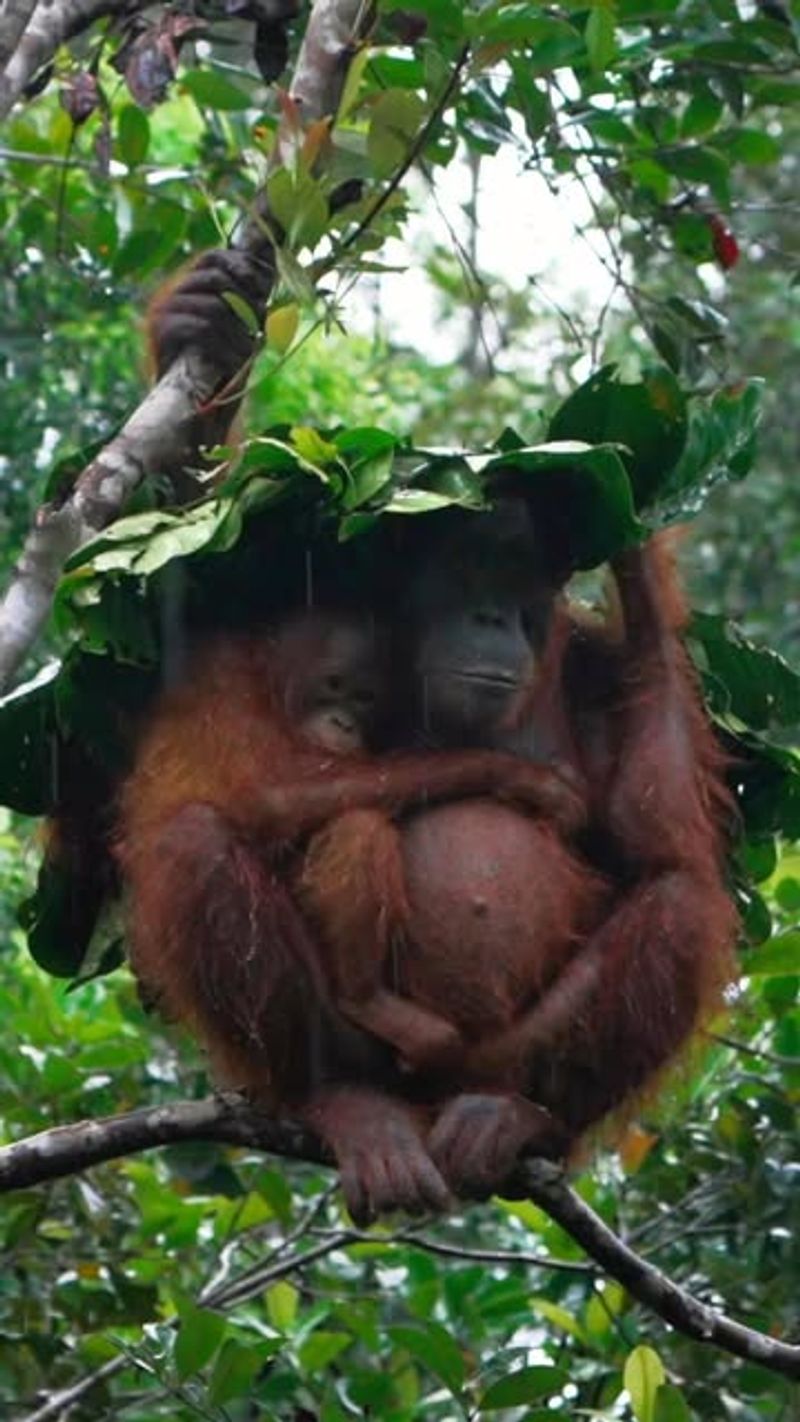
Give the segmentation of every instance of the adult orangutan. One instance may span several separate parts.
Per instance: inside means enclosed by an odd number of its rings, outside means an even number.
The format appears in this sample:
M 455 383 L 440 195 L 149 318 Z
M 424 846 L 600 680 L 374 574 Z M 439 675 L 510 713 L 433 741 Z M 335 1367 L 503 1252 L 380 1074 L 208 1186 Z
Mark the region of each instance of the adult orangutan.
M 718 753 L 679 639 L 684 613 L 671 563 L 658 541 L 620 555 L 613 564 L 624 625 L 612 633 L 574 624 L 544 563 L 524 499 L 517 495 L 491 515 L 446 514 L 431 522 L 430 545 L 409 576 L 405 665 L 412 704 L 395 717 L 395 736 L 427 745 L 387 756 L 329 754 L 309 744 L 281 676 L 280 641 L 224 644 L 195 678 L 156 712 L 122 803 L 121 856 L 129 881 L 134 965 L 147 986 L 196 1031 L 233 1078 L 305 1115 L 336 1154 L 349 1206 L 359 1219 L 395 1206 L 442 1206 L 449 1192 L 484 1193 L 502 1180 L 523 1149 L 562 1154 L 577 1136 L 640 1089 L 679 1049 L 727 981 L 734 915 L 721 878 L 724 836 L 730 808 Z M 335 1004 L 374 998 L 375 983 L 384 995 L 378 1035 L 395 1045 L 410 1008 L 454 1027 L 471 1046 L 449 1070 L 405 1076 L 379 1043 L 348 1028 Z M 567 841 L 586 803 L 590 817 L 578 854 Z

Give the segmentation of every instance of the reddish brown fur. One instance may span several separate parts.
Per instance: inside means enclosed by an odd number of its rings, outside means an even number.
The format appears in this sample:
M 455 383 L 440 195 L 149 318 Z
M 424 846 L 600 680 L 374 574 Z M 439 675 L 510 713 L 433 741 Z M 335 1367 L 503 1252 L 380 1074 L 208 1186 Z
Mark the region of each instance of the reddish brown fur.
M 731 809 L 717 749 L 679 635 L 685 616 L 671 561 L 660 539 L 616 559 L 615 572 L 625 627 L 621 643 L 557 618 L 544 681 L 532 688 L 516 717 L 521 727 L 543 724 L 573 760 L 566 767 L 576 784 L 587 784 L 593 813 L 587 852 L 603 873 L 582 863 L 548 824 L 482 798 L 496 789 L 547 816 L 564 807 L 541 766 L 527 765 L 532 781 L 524 794 L 499 772 L 509 758 L 487 752 L 437 752 L 384 759 L 327 756 L 308 749 L 293 729 L 274 650 L 256 639 L 221 644 L 201 661 L 188 685 L 166 699 L 153 720 L 124 796 L 121 854 L 131 893 L 133 966 L 170 1014 L 190 1024 L 227 1075 L 263 1094 L 269 1080 L 279 1102 L 299 1103 L 338 1155 L 351 1207 L 364 1216 L 397 1203 L 420 1208 L 446 1200 L 445 1183 L 465 1194 L 490 1190 L 523 1148 L 558 1151 L 650 1081 L 718 1003 L 730 975 L 735 916 L 722 882 L 721 860 Z M 422 1010 L 463 1030 L 471 1044 L 465 1060 L 429 1086 L 402 1087 L 379 1057 L 354 1070 L 342 1067 L 341 1032 L 329 996 L 342 1001 L 373 1000 L 375 1032 L 390 1040 L 410 1030 L 402 1013 Z M 495 877 L 475 892 L 475 865 L 494 854 Z M 314 833 L 303 859 L 285 857 Z M 413 811 L 428 797 L 445 802 L 438 809 Z M 399 829 L 391 822 L 402 809 L 413 814 Z M 384 1079 L 394 1095 L 362 1085 Z M 524 1103 L 525 1096 L 550 1109 L 552 1117 Z M 384 960 L 385 993 L 374 991 Z
M 320 1069 L 308 1040 L 309 1013 L 320 1018 L 314 1029 L 324 1038 L 330 1006 L 329 980 L 354 1017 L 375 1011 L 375 1029 L 409 1054 L 426 1051 L 426 1032 L 432 1032 L 432 1054 L 453 1047 L 453 1028 L 409 1002 L 385 1002 L 393 995 L 377 991 L 387 941 L 383 925 L 404 919 L 402 872 L 387 815 L 422 800 L 497 790 L 533 804 L 554 805 L 561 788 L 568 803 L 574 798 L 555 773 L 492 750 L 396 756 L 377 762 L 363 754 L 334 755 L 309 745 L 296 725 L 304 686 L 320 660 L 319 641 L 331 619 L 309 613 L 269 642 L 255 637 L 221 641 L 197 660 L 185 684 L 165 697 L 152 720 L 122 797 L 119 854 L 129 890 L 131 953 L 134 970 L 168 1015 L 186 1022 L 207 1045 L 215 1065 L 228 1077 L 264 1096 L 272 1088 L 281 1099 L 302 1097 Z M 327 905 L 329 952 L 319 950 L 288 886 L 314 883 L 314 865 L 329 857 L 329 839 L 311 838 L 305 875 L 291 851 L 324 825 L 353 866 L 361 864 L 360 842 L 380 873 L 380 903 L 373 914 L 376 878 L 349 887 L 347 900 Z M 339 922 L 347 911 L 354 917 L 339 957 Z M 367 933 L 355 958 L 348 945 L 356 926 Z M 322 904 L 326 891 L 321 874 L 317 890 Z
M 485 1194 L 527 1149 L 556 1152 L 650 1084 L 717 1004 L 730 975 L 735 916 L 723 883 L 721 860 L 733 810 L 723 782 L 723 766 L 680 640 L 685 611 L 666 540 L 618 556 L 614 570 L 620 628 L 592 629 L 559 608 L 540 670 L 509 716 L 507 746 L 523 757 L 550 758 L 569 775 L 573 792 L 542 766 L 503 767 L 487 752 L 440 752 L 383 760 L 325 755 L 304 743 L 287 703 L 284 666 L 262 639 L 224 641 L 200 660 L 188 682 L 157 708 L 123 797 L 120 855 L 129 885 L 133 966 L 170 1014 L 192 1026 L 228 1078 L 303 1112 L 336 1154 L 348 1203 L 360 1218 L 390 1207 L 442 1207 L 448 1190 Z M 236 253 L 209 254 L 155 305 L 151 327 L 159 371 L 186 347 L 230 354 L 229 379 L 247 367 L 251 338 L 223 296 L 231 288 L 258 310 L 272 273 L 247 268 Z M 376 1041 L 353 1033 L 333 1008 L 332 997 L 358 1012 L 381 1037 L 414 1045 L 413 1032 L 457 1025 L 470 1043 L 466 1059 L 433 1081 L 402 1078 Z M 584 862 L 563 841 L 587 797 L 591 815 Z M 526 814 L 497 804 L 497 795 L 527 804 Z M 426 793 L 441 806 L 424 811 Z
M 316 889 L 330 910 L 319 921 L 350 947 L 351 973 L 358 974 L 359 953 L 378 929 L 393 953 L 393 983 L 416 1003 L 448 1016 L 473 1046 L 442 1089 L 445 1097 L 468 1086 L 471 1094 L 451 1099 L 429 1141 L 433 1157 L 454 1189 L 472 1194 L 501 1177 L 510 1144 L 560 1147 L 636 1096 L 671 1060 L 701 1022 L 718 1009 L 731 976 L 736 917 L 722 878 L 723 849 L 734 811 L 722 777 L 724 761 L 705 717 L 694 678 L 679 636 L 686 616 L 667 540 L 657 538 L 647 548 L 620 555 L 615 568 L 624 627 L 620 637 L 587 632 L 558 613 L 540 675 L 514 716 L 516 726 L 535 725 L 568 756 L 577 783 L 588 783 L 593 810 L 592 840 L 602 845 L 603 878 L 579 860 L 550 826 L 490 802 L 465 800 L 414 814 L 400 833 L 405 893 L 384 894 L 386 845 L 377 840 L 372 862 L 369 829 L 358 846 L 315 865 Z M 519 1092 L 550 1108 L 556 1121 L 520 1115 Z
M 511 1059 L 526 1070 L 527 1090 L 557 1113 L 572 1133 L 583 1131 L 640 1091 L 674 1056 L 702 1021 L 720 1008 L 724 986 L 732 979 L 736 915 L 723 881 L 724 846 L 733 822 L 733 804 L 722 778 L 725 764 L 703 710 L 695 678 L 679 636 L 686 616 L 668 539 L 661 537 L 616 559 L 615 571 L 625 625 L 621 646 L 577 633 L 566 683 L 582 745 L 581 769 L 589 784 L 595 819 L 594 838 L 612 852 L 614 900 L 602 923 L 551 990 L 505 1037 L 478 1046 L 469 1068 L 479 1082 Z

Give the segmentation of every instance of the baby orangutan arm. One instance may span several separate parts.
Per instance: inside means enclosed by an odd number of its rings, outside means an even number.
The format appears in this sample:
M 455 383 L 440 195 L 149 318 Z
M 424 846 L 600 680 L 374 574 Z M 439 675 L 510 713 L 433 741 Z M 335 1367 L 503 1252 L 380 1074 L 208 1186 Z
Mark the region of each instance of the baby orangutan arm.
M 391 815 L 453 798 L 487 795 L 518 803 L 533 815 L 543 815 L 565 833 L 575 833 L 586 819 L 583 798 L 570 781 L 553 768 L 528 762 L 501 751 L 466 750 L 429 752 L 354 762 L 341 770 L 328 763 L 324 776 L 316 774 L 318 761 L 291 781 L 272 783 L 259 794 L 259 810 L 265 830 L 276 839 L 294 839 L 312 831 L 350 809 L 382 810 Z

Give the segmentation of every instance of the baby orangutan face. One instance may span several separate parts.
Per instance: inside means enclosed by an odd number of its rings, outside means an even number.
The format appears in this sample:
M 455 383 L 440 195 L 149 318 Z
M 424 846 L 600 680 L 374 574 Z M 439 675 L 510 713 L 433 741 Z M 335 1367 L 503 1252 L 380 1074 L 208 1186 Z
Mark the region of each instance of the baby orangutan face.
M 371 749 L 386 711 L 387 687 L 386 650 L 373 619 L 352 614 L 311 610 L 297 615 L 278 633 L 275 644 L 277 671 L 285 673 L 285 704 L 287 716 L 302 737 L 320 748 L 336 754 L 350 754 Z

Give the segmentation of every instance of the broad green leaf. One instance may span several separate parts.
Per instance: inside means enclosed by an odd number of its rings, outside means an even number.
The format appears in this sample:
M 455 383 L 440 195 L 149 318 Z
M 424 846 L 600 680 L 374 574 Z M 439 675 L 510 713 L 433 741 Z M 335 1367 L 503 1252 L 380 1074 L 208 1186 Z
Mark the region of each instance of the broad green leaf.
M 343 1352 L 354 1342 L 350 1334 L 339 1331 L 329 1331 L 317 1329 L 299 1347 L 298 1356 L 301 1367 L 307 1372 L 312 1374 L 321 1372 Z
M 478 509 L 487 505 L 487 496 L 483 480 L 470 469 L 466 459 L 443 459 L 439 461 L 434 461 L 424 475 L 425 486 L 432 492 L 441 495 L 459 506 Z
M 720 153 L 707 147 L 697 145 L 675 150 L 664 151 L 661 155 L 661 160 L 667 169 L 685 182 L 692 184 L 700 183 L 706 185 L 722 207 L 728 208 L 730 201 L 730 177 L 728 164 Z
M 653 1422 L 693 1422 L 692 1414 L 679 1389 L 671 1383 L 665 1382 L 657 1390 L 653 1415 Z
M 630 125 L 616 114 L 599 111 L 583 121 L 584 125 L 593 138 L 604 144 L 624 145 L 635 145 L 638 141 L 636 135 Z
M 683 454 L 659 491 L 659 500 L 666 506 L 675 501 L 677 516 L 686 517 L 695 513 L 702 505 L 710 490 L 721 480 L 739 480 L 748 472 L 754 455 L 756 434 L 761 414 L 762 382 L 754 380 L 715 392 L 712 398 L 692 401 L 689 412 L 689 430 Z
M 704 674 L 712 707 L 721 715 L 731 715 L 755 729 L 765 729 L 771 726 L 792 726 L 800 722 L 800 676 L 776 652 L 753 643 L 733 624 L 720 616 L 698 613 L 693 618 L 690 633 L 696 660 Z
M 634 158 L 627 166 L 627 171 L 630 177 L 636 185 L 651 193 L 661 202 L 666 202 L 669 198 L 672 186 L 670 176 L 663 164 L 650 157 Z
M 181 87 L 191 95 L 198 105 L 221 111 L 244 110 L 255 106 L 254 97 L 246 91 L 233 84 L 225 75 L 213 69 L 194 69 L 184 73 L 181 78 Z
M 688 426 L 686 400 L 673 373 L 663 366 L 650 372 L 638 383 L 622 383 L 614 366 L 607 366 L 597 372 L 567 400 L 552 418 L 549 432 L 552 439 L 582 439 L 595 444 L 617 444 L 624 447 L 622 457 L 630 475 L 637 505 L 651 502 L 664 478 L 677 462 L 685 445 Z
M 721 120 L 724 110 L 724 105 L 708 86 L 704 85 L 694 91 L 680 122 L 680 133 L 682 138 L 687 139 L 701 137 L 712 131 Z
M 601 1293 L 594 1291 L 584 1311 L 585 1329 L 594 1338 L 602 1338 L 612 1334 L 615 1326 L 615 1318 L 624 1310 L 626 1299 L 625 1290 L 614 1281 L 606 1284 Z
M 121 926 L 117 904 L 106 900 L 107 886 L 102 876 L 97 880 L 87 877 L 85 869 L 81 877 L 76 877 L 76 865 L 70 860 L 46 857 L 40 866 L 35 893 L 18 906 L 18 919 L 25 932 L 29 952 L 39 967 L 54 977 L 84 980 L 110 972 L 123 961 Z
M 117 125 L 119 147 L 122 160 L 132 168 L 143 162 L 147 154 L 150 141 L 150 127 L 148 118 L 140 108 L 132 104 L 126 104 L 119 113 Z
M 604 71 L 614 58 L 616 47 L 614 13 L 610 3 L 605 0 L 595 0 L 586 22 L 585 33 L 586 44 L 591 68 L 598 72 Z
M 774 837 L 746 839 L 738 845 L 736 851 L 736 860 L 750 880 L 760 883 L 770 878 L 776 867 L 778 852 Z
M 716 40 L 698 44 L 692 48 L 692 56 L 697 65 L 726 66 L 733 68 L 740 66 L 770 64 L 770 52 L 762 46 L 744 39 Z
M 425 81 L 425 73 L 423 65 L 419 58 L 367 49 L 370 72 L 382 90 L 406 89 L 417 90 L 423 88 Z
M 286 287 L 287 291 L 300 306 L 311 306 L 315 300 L 316 294 L 314 286 L 310 276 L 297 259 L 287 248 L 282 246 L 277 249 L 275 253 L 277 267 L 281 282 Z
M 223 1345 L 215 1363 L 208 1389 L 208 1401 L 218 1408 L 238 1398 L 247 1399 L 252 1396 L 254 1382 L 264 1366 L 279 1349 L 281 1343 L 279 1339 L 244 1343 L 236 1339 L 228 1339 Z
M 52 805 L 53 773 L 52 744 L 56 728 L 54 682 L 61 670 L 59 663 L 51 662 L 33 677 L 0 700 L 0 804 L 27 815 L 42 815 Z
M 777 977 L 792 974 L 800 974 L 800 930 L 794 930 L 776 936 L 765 944 L 746 956 L 743 962 L 743 970 L 749 976 Z
M 509 93 L 522 115 L 528 137 L 535 144 L 545 132 L 550 121 L 552 111 L 549 94 L 545 87 L 541 88 L 523 60 L 512 61 L 513 87 Z
M 354 509 L 372 500 L 379 492 L 387 487 L 391 478 L 394 461 L 394 448 L 383 451 L 370 458 L 361 459 L 351 467 L 348 473 L 347 486 L 342 498 L 342 506 L 346 509 Z
M 359 97 L 363 78 L 372 58 L 372 52 L 369 45 L 362 45 L 355 53 L 348 56 L 347 71 L 344 85 L 340 96 L 336 118 L 337 125 L 344 124 L 356 106 Z M 402 60 L 396 62 L 402 65 Z
M 778 162 L 783 155 L 783 149 L 778 139 L 759 129 L 743 128 L 734 132 L 726 142 L 725 149 L 736 161 L 755 166 L 767 165 Z
M 113 264 L 114 275 L 118 278 L 135 275 L 140 278 L 160 269 L 172 259 L 179 246 L 187 225 L 187 213 L 176 204 L 169 204 L 165 202 L 156 208 L 150 206 L 146 209 L 148 224 L 131 232 L 118 247 Z
M 522 1406 L 546 1397 L 552 1397 L 561 1390 L 567 1378 L 561 1370 L 547 1365 L 536 1365 L 517 1369 L 489 1387 L 478 1404 L 480 1413 Z
M 267 184 L 267 190 L 271 212 L 285 233 L 290 247 L 295 250 L 305 246 L 314 248 L 326 231 L 330 218 L 328 203 L 320 183 L 308 173 L 301 170 L 294 174 L 282 167 L 270 177 Z
M 554 1327 L 560 1331 L 580 1340 L 586 1343 L 586 1333 L 578 1319 L 564 1307 L 542 1297 L 533 1296 L 529 1301 L 532 1312 L 536 1315 L 544 1318 Z
M 787 839 L 800 839 L 800 759 L 795 752 L 771 744 L 755 733 L 738 730 L 734 736 L 729 733 L 730 749 L 735 759 L 737 799 L 744 818 L 748 835 L 754 838 L 770 833 L 781 832 Z
M 729 327 L 729 322 L 725 315 L 709 303 L 693 298 L 675 296 L 670 298 L 666 304 L 669 313 L 687 327 L 694 337 L 707 341 L 715 341 L 723 338 Z
M 465 1365 L 461 1347 L 446 1329 L 437 1323 L 429 1321 L 424 1325 L 391 1325 L 387 1330 L 395 1345 L 407 1350 L 415 1360 L 428 1369 L 444 1382 L 453 1394 L 458 1394 L 463 1386 L 465 1375 Z
M 284 1280 L 280 1280 L 268 1289 L 265 1296 L 268 1317 L 274 1328 L 283 1333 L 291 1330 L 296 1319 L 299 1302 L 299 1292 L 293 1285 Z
M 536 70 L 540 72 L 568 61 L 582 52 L 582 40 L 578 30 L 565 20 L 544 14 L 539 3 L 511 3 L 503 5 L 492 5 L 468 16 L 467 27 L 477 42 L 494 46 L 502 44 L 527 45 L 532 52 L 530 57 Z
M 636 515 L 630 482 L 619 449 L 605 445 L 593 446 L 578 440 L 551 440 L 545 444 L 517 450 L 480 463 L 484 473 L 500 486 L 509 477 L 524 476 L 524 492 L 531 502 L 535 518 L 541 518 L 554 553 L 557 545 L 562 559 L 576 567 L 590 568 L 603 561 L 620 548 L 640 538 L 645 530 Z
M 187 1303 L 179 1308 L 180 1320 L 174 1353 L 174 1360 L 178 1375 L 182 1379 L 200 1371 L 212 1358 L 223 1339 L 227 1325 L 224 1316 L 207 1309 L 193 1307 Z
M 371 165 L 379 178 L 388 178 L 404 163 L 423 122 L 425 106 L 419 95 L 403 90 L 394 90 L 382 94 L 373 107 L 367 143 L 367 150 Z
M 800 83 L 792 79 L 766 77 L 754 79 L 749 86 L 752 101 L 754 105 L 772 105 L 794 107 L 800 104 Z
M 517 1219 L 531 1232 L 536 1235 L 541 1235 L 548 1227 L 548 1217 L 541 1209 L 530 1201 L 509 1201 L 500 1199 L 499 1208 L 512 1219 Z
M 367 461 L 389 452 L 393 453 L 397 449 L 399 442 L 398 437 L 377 427 L 366 426 L 342 430 L 336 433 L 332 441 L 336 448 L 346 461 L 355 467 L 361 461 Z
M 186 556 L 208 545 L 216 534 L 227 513 L 226 501 L 214 498 L 178 515 L 163 513 L 137 515 L 117 522 L 112 529 L 86 545 L 70 560 L 58 594 L 60 600 L 79 592 L 88 575 L 121 573 L 146 575 L 163 566 L 173 558 Z
M 490 87 L 484 83 L 471 88 L 459 108 L 457 123 L 459 131 L 465 135 L 472 146 L 482 153 L 493 154 L 510 138 L 511 125 L 507 107 L 494 94 Z
M 259 1172 L 252 1185 L 263 1197 L 276 1217 L 284 1226 L 288 1226 L 292 1217 L 292 1194 L 285 1177 L 276 1170 L 267 1169 Z
M 299 308 L 295 302 L 272 309 L 268 314 L 265 327 L 266 338 L 268 346 L 280 355 L 284 355 L 291 347 L 296 335 L 299 323 Z
M 439 494 L 420 488 L 401 488 L 396 491 L 386 505 L 385 511 L 389 513 L 404 514 L 418 514 L 451 506 L 454 500 L 448 496 Z
M 774 893 L 776 901 L 783 910 L 796 916 L 800 913 L 800 877 L 786 873 L 781 875 L 774 886 Z
M 641 1344 L 630 1353 L 624 1365 L 623 1384 L 628 1393 L 636 1422 L 654 1422 L 655 1402 L 657 1391 L 665 1381 L 665 1371 L 658 1355 L 652 1348 Z
M 682 213 L 677 218 L 672 229 L 675 245 L 678 250 L 698 264 L 712 259 L 713 255 L 712 233 L 706 216 L 695 213 Z
M 335 444 L 325 439 L 313 428 L 302 426 L 294 426 L 291 432 L 291 442 L 301 459 L 313 466 L 325 466 L 336 462 L 338 458 L 338 450 Z

